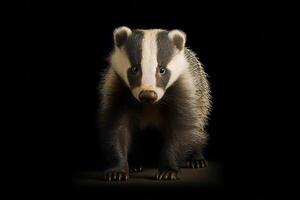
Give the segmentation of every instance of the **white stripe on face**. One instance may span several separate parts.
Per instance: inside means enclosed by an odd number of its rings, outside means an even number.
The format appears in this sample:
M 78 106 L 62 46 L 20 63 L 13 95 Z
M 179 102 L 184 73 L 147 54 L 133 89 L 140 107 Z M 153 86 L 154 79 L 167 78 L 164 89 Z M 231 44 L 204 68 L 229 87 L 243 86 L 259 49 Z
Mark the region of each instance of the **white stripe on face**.
M 158 63 L 157 62 L 157 49 L 156 34 L 158 30 L 151 30 L 147 31 L 144 31 L 144 36 L 142 44 L 142 62 L 141 60 L 142 76 L 141 87 L 151 87 L 155 88 L 156 86 L 156 76 L 155 76 Z
M 167 68 L 171 71 L 171 76 L 167 85 L 166 88 L 170 87 L 178 78 L 183 72 L 185 70 L 188 68 L 189 64 L 184 55 L 184 50 L 180 51 L 177 51 L 168 64 Z
M 130 86 L 127 75 L 127 71 L 130 66 L 130 62 L 123 47 L 120 49 L 116 48 L 112 55 L 111 54 L 110 61 L 111 65 L 115 71 L 125 82 L 128 86 Z

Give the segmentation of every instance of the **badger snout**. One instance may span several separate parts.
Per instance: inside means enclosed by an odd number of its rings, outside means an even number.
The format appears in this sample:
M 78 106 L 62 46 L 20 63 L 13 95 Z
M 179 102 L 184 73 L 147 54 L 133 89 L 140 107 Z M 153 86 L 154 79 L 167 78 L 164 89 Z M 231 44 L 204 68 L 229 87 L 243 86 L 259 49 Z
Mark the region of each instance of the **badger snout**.
M 140 92 L 139 95 L 139 100 L 144 103 L 147 103 L 152 104 L 157 100 L 158 96 L 156 92 L 151 90 L 144 90 Z

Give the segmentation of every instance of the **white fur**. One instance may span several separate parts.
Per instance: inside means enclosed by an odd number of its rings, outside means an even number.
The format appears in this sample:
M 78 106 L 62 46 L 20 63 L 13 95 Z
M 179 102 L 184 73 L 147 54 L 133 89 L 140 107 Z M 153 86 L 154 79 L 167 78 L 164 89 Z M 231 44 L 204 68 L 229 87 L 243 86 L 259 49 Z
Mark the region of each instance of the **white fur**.
M 166 88 L 170 87 L 178 78 L 184 71 L 184 70 L 188 68 L 189 64 L 187 60 L 184 55 L 184 50 L 181 51 L 177 50 L 174 55 L 170 62 L 168 63 L 167 67 L 171 72 L 171 76 L 167 85 Z
M 156 84 L 156 77 L 155 79 L 157 64 L 158 66 L 157 59 L 157 51 L 156 32 L 158 31 L 144 31 L 144 37 L 142 45 L 142 58 L 141 62 L 142 72 L 142 86 L 155 86 Z
M 110 61 L 112 67 L 117 74 L 123 79 L 125 83 L 129 86 L 129 83 L 127 75 L 127 69 L 131 67 L 130 62 L 125 51 L 124 50 L 123 46 L 122 48 L 115 48 L 114 52 L 111 54 Z
M 173 57 L 169 63 L 168 63 L 167 67 L 171 72 L 171 76 L 167 85 L 166 88 L 170 87 L 178 78 L 184 71 L 188 68 L 189 64 L 186 58 L 185 59 L 184 50 L 185 48 L 181 49 L 183 50 L 176 49 Z M 183 32 L 179 30 L 176 29 L 169 32 L 168 35 L 171 40 L 173 40 L 174 36 L 176 35 L 180 36 L 183 40 L 183 47 L 185 46 L 186 38 L 186 34 Z
M 116 28 L 113 33 L 114 38 L 115 48 L 113 52 L 110 56 L 110 62 L 111 66 L 118 75 L 123 79 L 125 83 L 129 86 L 129 82 L 127 76 L 127 71 L 131 66 L 130 67 L 130 62 L 124 49 L 124 47 L 122 47 L 118 48 L 116 44 L 116 39 L 117 35 L 123 33 L 124 31 L 127 35 L 128 38 L 132 33 L 131 29 L 125 26 L 121 26 L 121 27 Z

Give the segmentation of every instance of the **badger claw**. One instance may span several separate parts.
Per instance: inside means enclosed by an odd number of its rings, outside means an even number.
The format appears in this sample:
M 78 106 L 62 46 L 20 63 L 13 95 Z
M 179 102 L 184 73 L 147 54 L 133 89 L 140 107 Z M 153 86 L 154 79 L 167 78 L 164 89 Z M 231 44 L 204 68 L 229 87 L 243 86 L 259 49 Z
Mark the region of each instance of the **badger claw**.
M 162 171 L 158 171 L 155 176 L 156 180 L 175 180 L 179 179 L 178 175 L 178 171 L 172 170 L 164 170 Z
M 188 160 L 190 161 L 186 161 L 186 163 L 185 167 L 190 168 L 204 168 L 208 166 L 208 162 L 205 160 Z
M 120 171 L 109 170 L 109 171 L 104 172 L 104 180 L 107 181 L 124 181 L 128 180 L 129 174 L 128 176 L 128 172 Z
M 143 171 L 143 167 L 141 166 L 134 166 L 130 168 L 130 172 L 132 173 L 141 172 Z

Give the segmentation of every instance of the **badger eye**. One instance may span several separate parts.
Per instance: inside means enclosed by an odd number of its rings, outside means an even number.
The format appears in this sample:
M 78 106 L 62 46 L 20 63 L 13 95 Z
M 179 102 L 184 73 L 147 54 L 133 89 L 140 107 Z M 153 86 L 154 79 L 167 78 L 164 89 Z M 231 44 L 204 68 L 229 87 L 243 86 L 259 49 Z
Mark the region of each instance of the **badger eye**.
M 164 67 L 160 67 L 159 70 L 159 72 L 161 75 L 165 74 L 166 70 Z
M 134 66 L 130 68 L 132 69 L 131 70 L 134 74 L 138 73 L 139 69 L 138 71 L 138 67 Z

